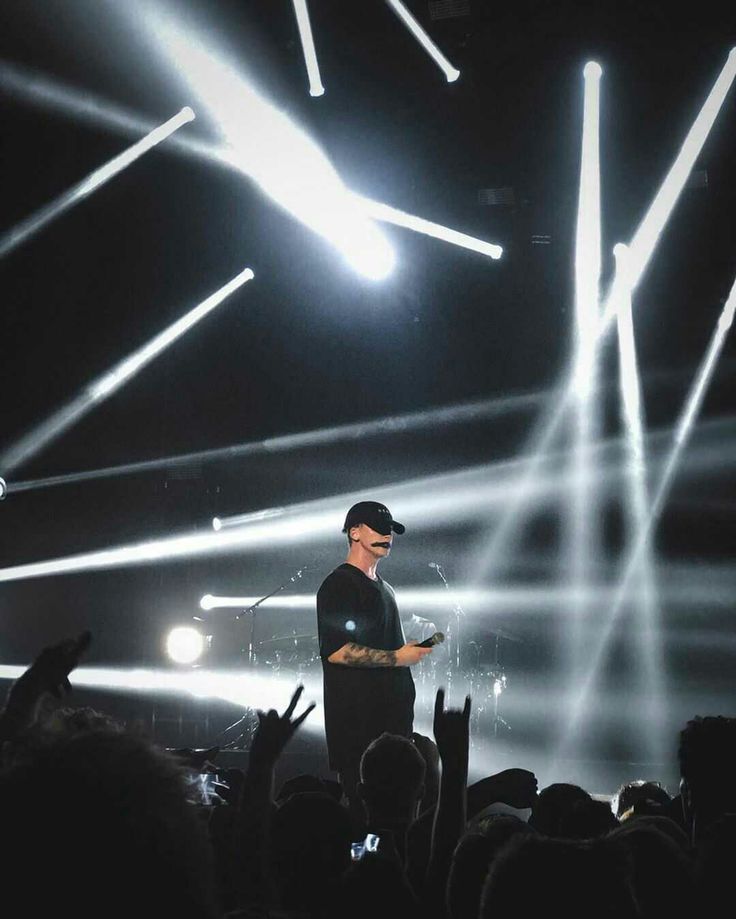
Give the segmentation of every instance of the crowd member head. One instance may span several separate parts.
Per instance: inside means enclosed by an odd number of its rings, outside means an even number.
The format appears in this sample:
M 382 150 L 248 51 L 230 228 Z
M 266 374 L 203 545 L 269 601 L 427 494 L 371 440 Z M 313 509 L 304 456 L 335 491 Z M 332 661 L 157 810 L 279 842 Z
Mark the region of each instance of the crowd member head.
M 568 818 L 574 805 L 581 803 L 590 803 L 594 800 L 585 790 L 578 786 L 565 783 L 555 783 L 542 790 L 534 803 L 529 823 L 542 834 L 553 837 L 559 837 L 564 835 L 564 823 Z
M 285 910 L 301 911 L 311 914 L 320 910 L 325 903 L 334 902 L 340 878 L 350 864 L 352 834 L 349 813 L 328 794 L 311 792 L 292 795 L 274 813 L 272 833 L 272 857 L 274 878 L 281 906 Z
M 32 754 L 0 776 L 0 810 L 6 842 L 3 864 L 4 902 L 18 904 L 18 913 L 29 916 L 72 915 L 79 917 L 160 917 L 166 915 L 195 919 L 215 916 L 211 851 L 196 809 L 187 802 L 184 771 L 172 758 L 143 740 L 116 730 L 85 730 L 39 744 Z
M 619 824 L 609 805 L 604 802 L 592 799 L 588 800 L 583 799 L 572 803 L 568 812 L 561 816 L 559 824 L 559 836 L 568 839 L 591 839 L 603 836 L 616 828 Z
M 502 916 L 512 916 L 516 919 L 536 919 L 544 915 L 563 915 L 568 919 L 589 919 L 593 916 L 603 919 L 639 919 L 630 884 L 625 856 L 614 843 L 603 840 L 587 841 L 571 841 L 526 834 L 512 839 L 496 858 L 488 876 L 481 898 L 480 919 L 497 919 Z
M 639 780 L 623 784 L 614 797 L 613 806 L 616 816 L 621 819 L 636 807 L 636 813 L 650 812 L 654 815 L 655 811 L 667 806 L 672 801 L 666 790 L 656 782 Z
M 360 764 L 360 781 L 357 792 L 365 805 L 369 826 L 408 826 L 416 816 L 418 805 L 423 795 L 426 765 L 423 757 L 411 741 L 401 736 L 385 733 L 371 742 L 363 754 Z
M 696 843 L 700 834 L 712 823 L 727 813 L 736 812 L 736 787 L 733 780 L 736 773 L 736 719 L 717 716 L 713 717 L 696 718 L 688 722 L 680 735 L 679 758 L 682 797 L 684 816 L 692 838 Z
M 532 828 L 516 817 L 508 815 L 496 815 L 481 819 L 463 836 L 454 853 L 447 886 L 447 905 L 450 919 L 476 919 L 478 912 L 484 882 L 495 857 L 511 838 L 517 835 L 529 835 L 535 832 Z
M 638 818 L 629 820 L 610 835 L 609 839 L 615 841 L 624 848 L 630 859 L 632 888 L 640 911 L 641 919 L 685 919 L 693 914 L 694 894 L 692 863 L 682 846 L 682 841 L 676 841 L 672 831 L 682 833 L 668 818 Z

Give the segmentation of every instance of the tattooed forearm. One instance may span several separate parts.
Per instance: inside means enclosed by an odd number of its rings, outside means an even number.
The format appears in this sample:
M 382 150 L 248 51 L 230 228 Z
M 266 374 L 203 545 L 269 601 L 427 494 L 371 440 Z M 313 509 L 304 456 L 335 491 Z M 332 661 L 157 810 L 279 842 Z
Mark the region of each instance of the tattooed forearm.
M 397 667 L 396 651 L 374 649 L 354 643 L 348 643 L 340 649 L 338 662 L 348 666 L 359 667 Z

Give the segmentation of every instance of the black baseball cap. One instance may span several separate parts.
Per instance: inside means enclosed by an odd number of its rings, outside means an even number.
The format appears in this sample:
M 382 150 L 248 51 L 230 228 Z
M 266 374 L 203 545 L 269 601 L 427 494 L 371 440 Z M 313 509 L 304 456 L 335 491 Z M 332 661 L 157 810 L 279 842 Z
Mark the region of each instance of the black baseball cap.
M 387 507 L 381 503 L 370 501 L 363 501 L 352 506 L 346 515 L 343 532 L 348 532 L 350 528 L 361 524 L 365 524 L 375 531 L 383 535 L 389 535 L 392 531 L 399 535 L 405 533 L 405 526 L 392 518 L 391 513 Z

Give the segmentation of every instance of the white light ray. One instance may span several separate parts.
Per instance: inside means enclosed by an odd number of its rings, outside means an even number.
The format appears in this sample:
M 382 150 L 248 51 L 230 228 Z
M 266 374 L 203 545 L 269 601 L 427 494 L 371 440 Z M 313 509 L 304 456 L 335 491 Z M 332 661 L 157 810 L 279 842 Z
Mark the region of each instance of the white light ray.
M 122 109 L 74 88 L 55 84 L 40 76 L 0 63 L 0 86 L 26 99 L 49 108 L 132 134 L 152 128 L 150 122 L 137 118 Z M 399 226 L 496 258 L 502 255 L 501 247 L 417 216 L 411 215 L 390 206 L 353 194 L 353 200 L 369 218 Z M 248 175 L 242 163 L 232 149 L 212 144 L 190 137 L 174 136 L 166 147 Z
M 0 583 L 65 573 L 114 568 L 200 556 L 249 551 L 258 552 L 296 543 L 315 545 L 319 540 L 338 538 L 344 519 L 345 509 L 357 501 L 381 497 L 411 524 L 412 532 L 487 519 L 493 513 L 504 509 L 509 499 L 510 484 L 518 478 L 519 466 L 529 460 L 515 459 L 456 472 L 389 484 L 284 508 L 276 508 L 240 516 L 240 525 L 227 527 L 219 532 L 194 532 L 39 562 L 17 565 L 0 569 Z M 549 469 L 536 475 L 534 499 L 542 506 L 546 502 L 558 501 L 569 488 L 568 475 L 559 474 L 560 454 L 549 454 Z M 723 429 L 729 429 L 734 421 L 728 420 L 704 424 L 704 429 L 719 432 L 720 441 L 716 447 L 707 445 L 688 456 L 688 471 L 701 476 L 705 471 L 721 468 L 723 460 Z M 600 442 L 596 456 L 597 485 L 602 495 L 605 488 L 616 487 L 621 474 L 618 458 L 621 443 L 615 440 Z M 652 437 L 655 442 L 661 441 L 668 432 L 659 432 Z
M 443 72 L 448 82 L 455 82 L 460 75 L 460 71 L 456 69 L 442 53 L 434 42 L 401 0 L 385 0 L 388 4 Z
M 310 85 L 310 95 L 314 97 L 323 95 L 325 91 L 321 79 L 306 0 L 292 0 L 296 17 Z
M 649 504 L 644 433 L 644 419 L 632 317 L 631 288 L 622 283 L 622 294 L 617 312 L 619 371 L 623 423 L 628 443 L 627 467 L 627 491 L 628 543 L 634 545 L 648 525 Z M 635 652 L 640 660 L 640 668 L 643 681 L 641 723 L 647 727 L 642 733 L 643 744 L 648 760 L 659 761 L 667 749 L 663 660 L 660 631 L 661 626 L 654 551 L 651 540 L 647 540 L 646 548 L 641 554 L 637 575 L 635 610 L 641 632 L 641 640 L 635 643 Z M 630 276 L 629 248 L 620 243 L 614 249 L 617 273 L 625 283 Z
M 531 410 L 539 405 L 545 393 L 526 393 L 493 399 L 475 401 L 342 425 L 295 433 L 207 450 L 30 480 L 12 482 L 10 488 L 15 493 L 49 487 L 76 484 L 100 479 L 137 474 L 220 460 L 230 460 L 260 454 L 265 455 L 359 440 L 371 437 L 403 435 L 424 429 L 475 422 Z
M 215 308 L 243 284 L 254 277 L 253 271 L 248 267 L 139 349 L 122 361 L 114 368 L 92 383 L 75 398 L 14 443 L 0 455 L 0 468 L 7 473 L 15 469 L 22 463 L 28 461 L 77 422 L 93 408 L 118 390 L 163 351 Z
M 642 552 L 646 549 L 664 506 L 675 474 L 682 460 L 684 451 L 728 333 L 732 325 L 736 308 L 736 285 L 735 281 L 718 321 L 708 349 L 686 401 L 684 408 L 675 430 L 674 441 L 664 463 L 655 494 L 651 503 L 645 526 L 639 529 L 637 538 L 627 554 L 615 598 L 605 625 L 590 659 L 590 666 L 580 687 L 580 692 L 571 710 L 568 729 L 561 739 L 560 750 L 564 750 L 579 727 L 579 723 L 630 588 L 631 582 L 638 569 Z
M 593 626 L 597 637 L 600 621 L 604 618 L 616 596 L 617 587 L 601 580 L 591 581 L 583 588 L 575 588 L 565 585 L 514 583 L 492 588 L 456 588 L 452 594 L 453 600 L 462 606 L 466 614 L 477 614 L 479 619 L 489 623 L 488 610 L 491 605 L 513 615 L 515 619 L 524 620 L 542 613 L 554 612 L 567 618 L 574 615 L 572 604 L 584 602 L 590 610 L 590 620 L 586 619 L 589 638 L 593 633 Z M 667 578 L 664 589 L 669 608 L 690 611 L 694 604 L 721 604 L 729 602 L 734 588 L 733 576 L 714 569 L 707 581 L 700 582 L 698 566 L 687 566 L 687 573 L 681 573 L 674 567 L 665 566 Z M 399 606 L 403 610 L 448 615 L 448 594 L 445 588 L 416 587 L 395 590 Z M 262 607 L 274 610 L 300 611 L 313 616 L 315 609 L 315 593 L 290 594 L 282 592 L 264 601 Z M 248 609 L 261 598 L 255 596 L 205 594 L 199 601 L 199 607 L 206 611 Z M 632 605 L 640 602 L 644 595 L 643 588 L 637 588 L 626 597 Z M 325 573 L 330 566 L 325 564 Z
M 160 54 L 216 122 L 228 149 L 226 155 L 232 165 L 250 176 L 270 198 L 337 248 L 356 271 L 373 280 L 385 279 L 394 269 L 395 256 L 386 238 L 358 207 L 327 157 L 315 142 L 289 118 L 259 95 L 222 54 L 207 49 L 200 36 L 180 28 L 175 18 L 151 7 L 144 12 L 143 20 Z
M 736 76 L 736 47 L 730 51 L 724 66 L 686 137 L 678 154 L 647 212 L 629 244 L 629 274 L 627 282 L 632 291 L 638 286 L 697 159 L 700 154 Z M 606 304 L 600 334 L 604 335 L 615 315 L 618 297 L 614 280 L 614 286 Z
M 356 199 L 371 218 L 406 228 L 485 255 L 495 260 L 500 259 L 503 253 L 503 249 L 500 245 L 490 243 L 430 221 L 409 214 L 385 204 L 355 194 Z
M 736 69 L 736 49 L 732 49 L 725 65 L 687 136 L 673 165 L 654 198 L 632 241 L 633 256 L 631 261 L 628 287 L 636 288 L 663 232 L 694 163 L 700 153 L 733 80 Z M 525 451 L 530 459 L 520 480 L 514 488 L 513 497 L 497 526 L 479 544 L 471 559 L 468 574 L 477 584 L 498 572 L 516 544 L 519 532 L 528 518 L 529 488 L 536 474 L 536 457 L 542 462 L 543 455 L 551 449 L 575 396 L 575 378 L 569 374 L 551 398 L 549 414 L 540 420 L 530 437 Z M 614 319 L 621 294 L 621 279 L 615 278 L 605 302 L 597 336 L 597 347 L 601 347 Z
M 200 669 L 177 670 L 136 668 L 130 669 L 80 667 L 72 673 L 70 679 L 75 687 L 116 691 L 128 691 L 144 693 L 174 693 L 201 699 L 218 699 L 239 707 L 266 710 L 272 708 L 285 709 L 296 686 L 296 679 L 280 678 L 267 671 L 236 671 Z M 305 686 L 304 702 L 318 701 L 318 708 L 309 715 L 302 726 L 309 730 L 323 729 L 324 723 L 321 703 L 322 699 L 321 680 L 308 678 L 303 681 Z M 21 676 L 27 667 L 10 665 L 0 665 L 0 679 L 13 680 Z
M 113 178 L 148 151 L 168 137 L 185 124 L 192 121 L 195 116 L 191 108 L 185 107 L 176 115 L 150 132 L 136 143 L 91 173 L 85 178 L 25 219 L 0 237 L 0 257 L 7 255 L 21 244 L 39 232 L 64 213 L 87 197 L 95 190 Z
M 567 546 L 565 572 L 575 598 L 572 605 L 572 621 L 563 642 L 568 654 L 567 669 L 571 685 L 575 684 L 581 656 L 581 625 L 586 603 L 584 597 L 592 563 L 596 562 L 598 536 L 595 525 L 599 519 L 594 504 L 595 493 L 592 487 L 591 447 L 598 434 L 599 421 L 595 403 L 597 376 L 595 339 L 599 315 L 599 291 L 601 264 L 601 224 L 599 126 L 601 66 L 589 61 L 584 68 L 584 94 L 580 176 L 575 251 L 575 344 L 572 369 L 575 391 L 573 443 L 571 454 L 572 494 L 568 509 Z

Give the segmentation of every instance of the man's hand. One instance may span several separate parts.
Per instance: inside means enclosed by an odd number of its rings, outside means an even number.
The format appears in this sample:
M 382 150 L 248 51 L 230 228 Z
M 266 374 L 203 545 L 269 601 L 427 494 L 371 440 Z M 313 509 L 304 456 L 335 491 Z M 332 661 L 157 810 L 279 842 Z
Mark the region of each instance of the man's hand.
M 284 714 L 280 717 L 276 710 L 272 709 L 267 712 L 257 711 L 259 725 L 255 733 L 250 751 L 250 762 L 272 767 L 295 732 L 315 707 L 316 703 L 311 703 L 301 715 L 292 721 L 292 716 L 304 689 L 304 685 L 298 685 Z
M 467 775 L 469 739 L 469 722 L 471 706 L 471 696 L 466 696 L 463 710 L 450 709 L 444 710 L 445 690 L 439 687 L 436 696 L 433 727 L 435 738 L 444 772 L 450 769 L 462 771 Z
M 418 663 L 433 650 L 431 647 L 426 648 L 420 647 L 416 641 L 410 641 L 396 651 L 396 666 L 412 666 Z
M 477 782 L 468 789 L 468 805 L 469 813 L 476 813 L 492 803 L 502 802 L 512 807 L 521 809 L 532 807 L 537 799 L 538 782 L 534 773 L 520 768 L 511 768 L 481 780 Z
M 44 649 L 27 671 L 19 678 L 10 691 L 9 702 L 17 695 L 22 695 L 26 702 L 33 695 L 35 701 L 46 693 L 50 693 L 58 699 L 71 690 L 69 675 L 78 665 L 80 657 L 89 646 L 92 638 L 90 631 L 84 631 L 77 639 L 67 639 L 57 644 Z
M 69 639 L 44 649 L 34 662 L 13 685 L 9 691 L 5 708 L 0 719 L 0 742 L 14 739 L 23 730 L 36 721 L 40 701 L 49 693 L 60 699 L 64 693 L 71 690 L 69 675 L 76 667 L 82 654 L 91 643 L 91 632 L 85 631 L 77 639 Z

